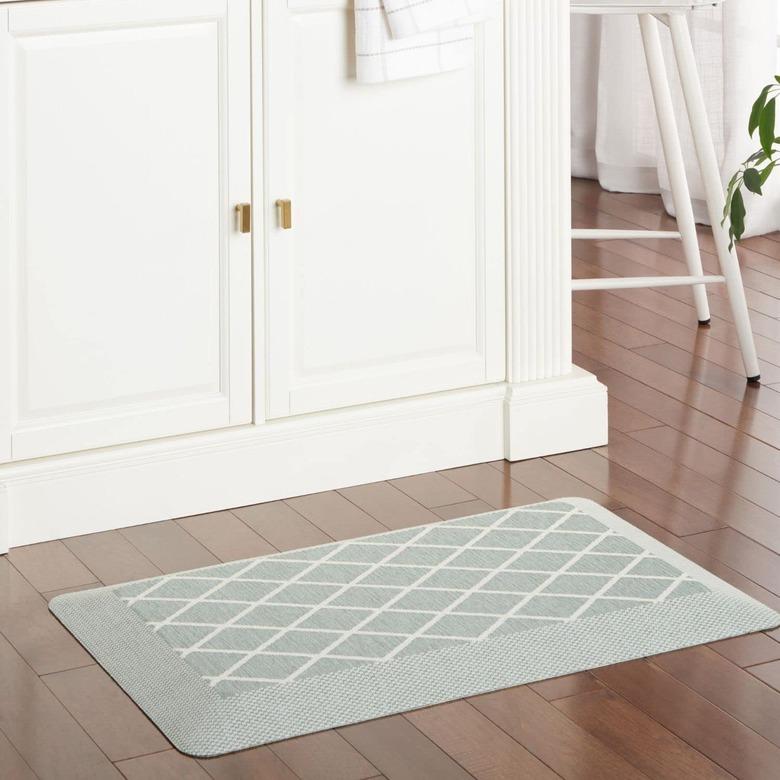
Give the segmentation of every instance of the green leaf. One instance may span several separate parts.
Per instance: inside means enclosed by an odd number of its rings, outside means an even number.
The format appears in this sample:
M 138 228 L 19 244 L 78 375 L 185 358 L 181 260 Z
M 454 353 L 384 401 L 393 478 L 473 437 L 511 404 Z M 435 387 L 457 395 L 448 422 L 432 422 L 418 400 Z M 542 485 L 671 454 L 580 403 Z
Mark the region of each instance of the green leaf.
M 765 161 L 768 157 L 765 151 L 763 149 L 750 156 L 746 162 L 748 164 L 759 164 Z
M 749 133 L 751 137 L 754 135 L 755 131 L 759 126 L 759 120 L 766 104 L 767 98 L 772 85 L 767 85 L 762 91 L 752 108 L 749 124 Z
M 736 189 L 732 198 L 730 214 L 731 220 L 731 230 L 736 241 L 740 240 L 744 234 L 745 230 L 745 223 L 746 211 L 742 194 L 740 189 Z
M 766 105 L 761 113 L 759 121 L 759 131 L 762 147 L 768 158 L 772 155 L 775 135 L 776 99 L 772 98 Z
M 742 176 L 741 172 L 739 172 L 734 175 L 729 183 L 723 212 L 723 218 L 720 225 L 725 225 L 730 213 L 731 203 L 734 190 L 741 184 Z
M 766 166 L 760 173 L 760 179 L 762 186 L 766 182 L 768 178 L 771 174 L 775 167 L 775 161 Z
M 756 168 L 747 168 L 744 173 L 744 182 L 747 189 L 751 192 L 755 194 L 761 195 L 762 193 L 761 187 L 762 183 L 761 179 L 761 175 Z
M 775 79 L 779 84 L 780 82 L 780 75 L 776 75 L 775 78 Z

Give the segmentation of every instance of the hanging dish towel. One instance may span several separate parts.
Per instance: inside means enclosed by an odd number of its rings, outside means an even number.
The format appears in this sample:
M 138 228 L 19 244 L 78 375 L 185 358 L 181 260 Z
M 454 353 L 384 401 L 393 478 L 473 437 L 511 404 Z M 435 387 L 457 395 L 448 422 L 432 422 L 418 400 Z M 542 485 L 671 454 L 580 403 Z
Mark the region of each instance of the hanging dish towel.
M 473 58 L 474 25 L 488 18 L 492 0 L 355 0 L 356 32 L 357 80 L 363 83 L 377 83 L 445 72 L 467 66 Z

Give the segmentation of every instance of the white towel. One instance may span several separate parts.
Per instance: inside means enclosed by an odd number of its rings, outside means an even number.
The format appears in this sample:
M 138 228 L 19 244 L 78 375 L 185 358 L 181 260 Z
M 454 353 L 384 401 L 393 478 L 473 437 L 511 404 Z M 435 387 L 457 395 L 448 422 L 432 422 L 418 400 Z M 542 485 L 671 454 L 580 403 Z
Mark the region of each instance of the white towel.
M 490 0 L 355 0 L 357 75 L 358 82 L 369 83 L 384 82 L 454 70 L 468 65 L 473 59 L 474 24 L 488 19 Z

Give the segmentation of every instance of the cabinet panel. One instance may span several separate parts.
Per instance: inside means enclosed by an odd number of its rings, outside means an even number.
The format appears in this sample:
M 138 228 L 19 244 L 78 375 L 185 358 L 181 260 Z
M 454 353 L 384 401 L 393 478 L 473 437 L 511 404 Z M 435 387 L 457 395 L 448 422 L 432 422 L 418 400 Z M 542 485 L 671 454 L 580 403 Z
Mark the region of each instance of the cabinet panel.
M 265 57 L 268 251 L 267 256 L 269 415 L 276 417 L 486 383 L 504 379 L 503 113 L 500 3 L 495 3 L 496 18 L 477 32 L 473 67 L 452 73 L 380 85 L 359 85 L 354 79 L 354 33 L 351 4 L 338 0 L 272 0 L 266 3 Z M 287 197 L 293 201 L 293 229 L 281 230 L 274 202 Z
M 8 64 L 4 118 L 8 138 L 0 181 L 5 207 L 8 286 L 6 329 L 10 361 L 2 364 L 12 456 L 17 459 L 250 422 L 251 418 L 251 238 L 236 231 L 234 204 L 250 200 L 249 0 L 86 0 L 23 4 L 6 10 L 0 32 L 0 54 Z

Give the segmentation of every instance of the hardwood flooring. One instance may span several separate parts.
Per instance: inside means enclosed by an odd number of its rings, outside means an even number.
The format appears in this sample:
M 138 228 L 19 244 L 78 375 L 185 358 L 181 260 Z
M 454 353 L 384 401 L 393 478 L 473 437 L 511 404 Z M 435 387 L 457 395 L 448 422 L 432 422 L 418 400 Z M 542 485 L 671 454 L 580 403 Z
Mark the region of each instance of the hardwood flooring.
M 283 550 L 566 495 L 590 497 L 711 571 L 774 608 L 780 604 L 780 233 L 746 241 L 741 254 L 765 383 L 761 388 L 746 387 L 724 291 L 713 288 L 713 327 L 698 330 L 689 290 L 676 289 L 578 293 L 574 307 L 576 361 L 609 385 L 612 429 L 608 447 L 514 464 L 491 463 L 17 549 L 0 560 L 0 777 L 6 780 L 65 778 L 328 780 L 460 778 L 561 778 L 584 780 L 647 778 L 717 778 L 774 779 L 780 777 L 780 629 L 481 696 L 200 762 L 180 755 L 46 609 L 46 600 L 59 593 Z M 670 241 L 574 243 L 576 275 L 682 273 L 680 248 Z M 574 213 L 578 226 L 667 228 L 672 225 L 655 196 L 606 194 L 591 182 L 574 181 Z M 714 268 L 711 236 L 700 232 L 706 268 Z

